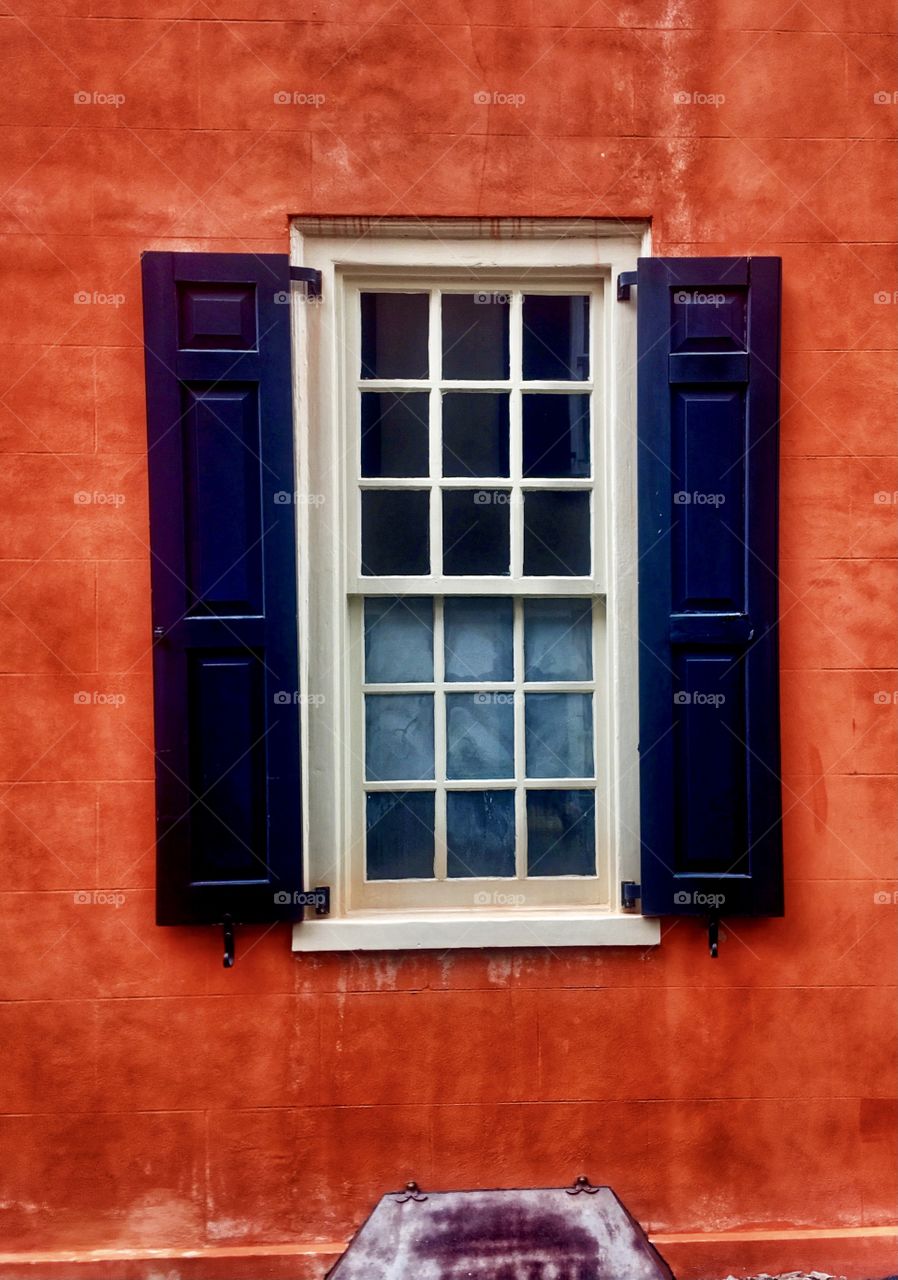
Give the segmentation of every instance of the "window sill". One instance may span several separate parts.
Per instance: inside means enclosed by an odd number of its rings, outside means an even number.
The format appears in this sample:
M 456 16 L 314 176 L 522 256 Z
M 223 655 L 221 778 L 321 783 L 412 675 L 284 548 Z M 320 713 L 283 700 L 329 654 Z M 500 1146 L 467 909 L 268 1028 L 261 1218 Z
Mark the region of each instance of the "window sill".
M 632 946 L 652 946 L 660 943 L 660 921 L 632 914 L 577 911 L 535 912 L 521 913 L 387 913 L 318 919 L 313 917 L 294 927 L 292 949 L 297 952 L 385 950 L 441 950 L 457 948 Z

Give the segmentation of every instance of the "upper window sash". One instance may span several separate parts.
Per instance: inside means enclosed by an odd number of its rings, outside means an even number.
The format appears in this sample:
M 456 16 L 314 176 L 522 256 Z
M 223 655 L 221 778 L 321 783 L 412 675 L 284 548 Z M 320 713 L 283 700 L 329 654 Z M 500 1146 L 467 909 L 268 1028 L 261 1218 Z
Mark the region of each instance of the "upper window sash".
M 345 575 L 348 594 L 383 594 L 604 595 L 606 588 L 605 542 L 606 410 L 606 279 L 603 273 L 527 269 L 516 272 L 466 274 L 424 268 L 385 275 L 339 272 L 343 317 L 335 345 L 340 399 L 339 452 L 346 461 L 342 503 L 346 518 Z M 510 395 L 510 474 L 506 477 L 442 477 L 439 399 L 445 391 L 502 390 Z M 397 478 L 362 477 L 359 397 L 365 393 L 405 389 L 430 395 L 429 476 Z M 440 333 L 440 293 L 510 295 L 510 376 L 506 379 L 458 380 L 443 378 Z M 432 490 L 429 515 L 430 573 L 388 576 L 361 573 L 361 493 L 372 490 Z M 368 292 L 430 292 L 427 379 L 362 378 L 361 294 Z M 521 311 L 524 294 L 583 294 L 590 298 L 589 373 L 588 379 L 542 380 L 523 378 Z M 520 415 L 523 394 L 545 392 L 590 395 L 590 475 L 586 477 L 523 477 Z M 591 572 L 584 574 L 525 576 L 522 572 L 523 517 L 522 494 L 539 490 L 579 492 L 590 494 Z M 509 494 L 511 558 L 509 574 L 447 574 L 442 571 L 442 490 L 485 491 L 489 496 Z

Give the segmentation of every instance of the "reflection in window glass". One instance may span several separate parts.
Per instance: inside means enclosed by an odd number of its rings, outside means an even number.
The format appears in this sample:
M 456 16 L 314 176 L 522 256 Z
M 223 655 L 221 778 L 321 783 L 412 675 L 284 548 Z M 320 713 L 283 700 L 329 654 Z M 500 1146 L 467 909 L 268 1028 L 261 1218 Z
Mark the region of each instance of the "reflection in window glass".
M 527 776 L 531 778 L 585 778 L 593 775 L 593 726 L 591 693 L 527 693 L 525 700 L 525 723 Z
M 507 295 L 494 293 L 462 294 L 445 293 L 442 297 L 442 375 L 444 379 L 503 380 L 509 378 L 509 308 Z
M 368 575 L 391 576 L 409 576 L 428 574 L 430 566 L 429 533 L 429 490 L 386 490 L 378 489 L 362 491 L 362 573 Z
M 590 475 L 590 430 L 589 395 L 537 394 L 524 394 L 522 401 L 522 431 L 523 475 L 527 477 L 557 477 L 584 478 Z
M 365 600 L 364 615 L 365 680 L 369 683 L 407 683 L 433 680 L 433 600 L 429 597 L 376 597 Z
M 447 750 L 447 777 L 454 780 L 510 779 L 514 774 L 514 694 L 485 691 L 480 693 L 454 693 L 446 695 Z
M 508 575 L 510 571 L 510 493 L 506 490 L 464 490 L 443 490 L 443 572 L 447 575 Z
M 513 677 L 513 600 L 501 597 L 448 597 L 444 604 L 445 676 L 447 681 L 511 681 Z
M 417 878 L 424 879 L 434 877 L 434 824 L 435 794 L 430 792 L 376 792 L 368 794 L 366 804 L 366 879 L 373 880 Z
M 527 842 L 528 872 L 529 876 L 596 875 L 595 818 L 594 792 L 588 790 L 532 790 L 527 793 Z
M 531 294 L 523 298 L 523 376 L 525 380 L 585 380 L 589 378 L 589 297 L 584 295 L 559 295 Z
M 514 791 L 450 791 L 447 796 L 447 825 L 448 873 L 449 877 L 510 877 L 515 875 L 515 818 Z
M 361 374 L 363 378 L 392 378 L 419 379 L 428 377 L 428 339 L 429 295 L 425 293 L 362 292 L 361 297 Z
M 364 392 L 361 397 L 361 474 L 365 477 L 420 477 L 429 474 L 429 447 L 428 396 L 427 392 L 395 393 Z
M 538 599 L 524 600 L 524 633 L 525 679 L 531 681 L 591 680 L 592 676 L 592 602 L 587 599 Z
M 506 478 L 509 474 L 509 397 L 507 393 L 451 392 L 442 396 L 443 475 L 449 477 L 477 476 Z
M 434 778 L 433 694 L 368 694 L 365 698 L 365 744 L 366 776 L 369 781 L 421 780 Z
M 590 515 L 590 493 L 583 491 L 559 491 L 527 491 L 524 496 L 524 529 L 523 572 L 525 576 L 585 576 L 589 574 L 591 562 Z

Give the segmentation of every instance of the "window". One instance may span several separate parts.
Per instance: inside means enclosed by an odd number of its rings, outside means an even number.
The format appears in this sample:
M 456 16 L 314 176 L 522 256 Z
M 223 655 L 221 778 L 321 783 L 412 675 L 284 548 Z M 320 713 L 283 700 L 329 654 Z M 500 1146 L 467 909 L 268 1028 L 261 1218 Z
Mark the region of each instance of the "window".
M 296 921 L 306 906 L 321 914 L 293 932 L 296 950 L 657 942 L 658 925 L 623 912 L 639 901 L 644 916 L 707 915 L 713 955 L 719 914 L 778 915 L 783 911 L 776 576 L 781 261 L 776 258 L 638 258 L 640 228 L 589 222 L 352 221 L 297 222 L 292 269 L 287 255 L 146 252 L 142 264 L 147 380 L 157 766 L 157 923 L 223 925 L 229 964 L 233 922 Z M 631 301 L 639 294 L 638 358 Z
M 633 395 L 620 379 L 633 361 L 633 317 L 608 302 L 610 275 L 634 266 L 642 230 L 594 224 L 374 224 L 363 233 L 315 220 L 294 227 L 294 259 L 323 270 L 323 302 L 297 308 L 300 542 L 309 552 L 300 570 L 309 882 L 332 886 L 332 912 L 390 939 L 402 922 L 442 924 L 445 945 L 461 945 L 457 924 L 500 919 L 536 943 L 539 924 L 565 911 L 651 931 L 651 923 L 619 915 L 619 881 L 637 877 L 638 822 L 636 806 Z M 316 931 L 340 931 L 333 919 L 297 931 L 298 945 L 314 947 Z

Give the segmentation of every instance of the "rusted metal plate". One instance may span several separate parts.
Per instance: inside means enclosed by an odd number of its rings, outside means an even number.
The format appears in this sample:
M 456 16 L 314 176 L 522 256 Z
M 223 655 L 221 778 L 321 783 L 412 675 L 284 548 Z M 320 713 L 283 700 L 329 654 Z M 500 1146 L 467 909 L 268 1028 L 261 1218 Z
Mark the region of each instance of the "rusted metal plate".
M 610 1188 L 580 1188 L 574 1191 L 562 1188 L 388 1195 L 381 1200 L 330 1274 L 328 1280 L 674 1280 L 669 1268 Z

